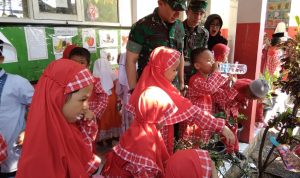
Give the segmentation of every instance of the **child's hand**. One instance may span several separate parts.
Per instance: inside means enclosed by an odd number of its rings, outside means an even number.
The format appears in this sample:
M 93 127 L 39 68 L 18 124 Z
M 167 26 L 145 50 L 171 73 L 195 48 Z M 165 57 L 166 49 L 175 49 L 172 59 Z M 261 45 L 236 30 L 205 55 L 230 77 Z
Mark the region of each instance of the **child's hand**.
M 234 83 L 237 81 L 237 75 L 235 74 L 229 74 L 228 77 L 228 79 Z
M 91 120 L 95 118 L 95 114 L 90 110 L 88 109 L 85 114 L 84 117 L 85 120 Z
M 217 66 L 219 66 L 219 62 L 216 62 L 212 64 L 212 72 L 218 72 L 219 71 L 219 67 Z
M 25 135 L 25 131 L 22 131 L 19 135 L 17 139 L 16 144 L 21 146 L 22 145 L 23 145 Z
M 225 136 L 226 140 L 227 143 L 231 145 L 235 143 L 235 136 L 231 130 L 226 126 L 224 126 L 222 133 L 223 136 Z

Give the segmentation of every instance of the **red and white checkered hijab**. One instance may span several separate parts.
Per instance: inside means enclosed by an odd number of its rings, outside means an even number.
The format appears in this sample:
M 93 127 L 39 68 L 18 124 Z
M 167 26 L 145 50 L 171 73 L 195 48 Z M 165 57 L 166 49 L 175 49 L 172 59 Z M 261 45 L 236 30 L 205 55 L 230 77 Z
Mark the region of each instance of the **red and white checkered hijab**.
M 178 151 L 168 159 L 167 164 L 165 170 L 166 174 L 164 178 L 184 178 L 182 177 L 191 178 L 210 178 L 211 176 L 212 169 L 211 164 L 211 159 L 208 152 L 204 150 L 196 149 L 188 149 L 186 150 L 180 150 Z
M 93 155 L 84 142 L 82 135 L 76 124 L 67 122 L 62 112 L 63 106 L 69 93 L 80 89 L 86 87 L 95 81 L 89 71 L 80 64 L 76 62 L 66 59 L 60 59 L 49 64 L 40 78 L 35 90 L 27 120 L 26 131 L 26 136 L 23 147 L 22 154 L 18 167 L 17 177 L 22 178 L 30 177 L 34 178 L 43 177 L 47 174 L 48 178 L 67 177 L 76 177 L 89 178 L 87 171 L 89 161 L 93 159 Z M 40 167 L 43 169 L 36 169 Z
M 164 76 L 164 72 L 174 65 L 176 61 L 180 60 L 180 52 L 177 50 L 162 46 L 153 50 L 150 56 L 150 59 L 147 66 L 145 67 L 141 76 L 130 99 L 128 108 L 132 108 L 132 112 L 138 117 L 136 118 L 142 122 L 156 123 L 159 122 L 168 115 L 168 117 L 172 116 L 172 117 L 183 113 L 192 106 L 191 102 L 185 98 L 181 96 L 179 92 Z M 161 97 L 160 101 L 164 100 L 164 105 L 156 105 L 154 106 L 149 104 L 150 100 L 143 100 L 143 97 L 145 97 L 145 91 L 149 90 L 149 88 L 153 88 L 159 92 L 154 99 Z M 143 101 L 148 102 L 148 103 L 143 103 Z

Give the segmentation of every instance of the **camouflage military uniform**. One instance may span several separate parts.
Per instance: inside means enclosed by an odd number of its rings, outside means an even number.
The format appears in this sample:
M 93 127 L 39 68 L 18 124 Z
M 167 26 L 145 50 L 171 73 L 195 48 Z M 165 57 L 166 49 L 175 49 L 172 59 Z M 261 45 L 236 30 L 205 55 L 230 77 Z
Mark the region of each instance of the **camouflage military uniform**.
M 141 75 L 142 71 L 148 62 L 151 52 L 157 47 L 162 46 L 166 46 L 175 49 L 179 51 L 183 51 L 184 37 L 184 30 L 182 22 L 177 20 L 172 24 L 168 24 L 162 21 L 162 20 L 158 14 L 158 9 L 156 8 L 153 13 L 141 19 L 132 26 L 127 46 L 127 50 L 135 53 L 139 53 L 138 64 L 138 68 L 137 72 L 139 77 Z
M 193 68 L 191 65 L 190 56 L 192 50 L 198 48 L 203 47 L 207 47 L 207 44 L 209 36 L 209 32 L 203 27 L 199 25 L 192 31 L 190 31 L 188 26 L 187 25 L 187 20 L 186 20 L 183 22 L 185 31 L 184 46 L 184 50 L 185 66 L 184 70 L 185 76 L 185 83 L 187 86 L 188 82 L 188 81 L 192 74 L 194 73 Z

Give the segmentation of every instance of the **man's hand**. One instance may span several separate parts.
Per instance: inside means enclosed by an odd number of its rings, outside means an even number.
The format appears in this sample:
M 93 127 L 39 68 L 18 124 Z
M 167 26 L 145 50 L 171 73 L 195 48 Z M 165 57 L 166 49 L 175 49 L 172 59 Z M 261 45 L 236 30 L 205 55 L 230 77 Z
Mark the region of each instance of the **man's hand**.
M 226 126 L 224 126 L 222 133 L 223 136 L 225 136 L 226 140 L 227 143 L 232 145 L 233 144 L 235 143 L 235 136 L 231 130 Z
M 127 77 L 128 81 L 129 89 L 134 89 L 136 85 L 137 81 L 136 62 L 137 63 L 139 55 L 139 54 L 131 52 L 132 51 L 127 50 L 126 53 L 126 62 L 125 64 Z

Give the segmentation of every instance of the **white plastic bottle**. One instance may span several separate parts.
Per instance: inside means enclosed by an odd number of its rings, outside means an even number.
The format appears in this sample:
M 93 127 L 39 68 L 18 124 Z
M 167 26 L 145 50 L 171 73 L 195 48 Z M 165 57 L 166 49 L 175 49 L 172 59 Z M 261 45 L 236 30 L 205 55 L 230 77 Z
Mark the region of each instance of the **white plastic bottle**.
M 233 63 L 221 63 L 223 64 L 219 64 L 219 71 L 224 74 L 245 74 L 247 71 L 247 65 L 243 64 Z

